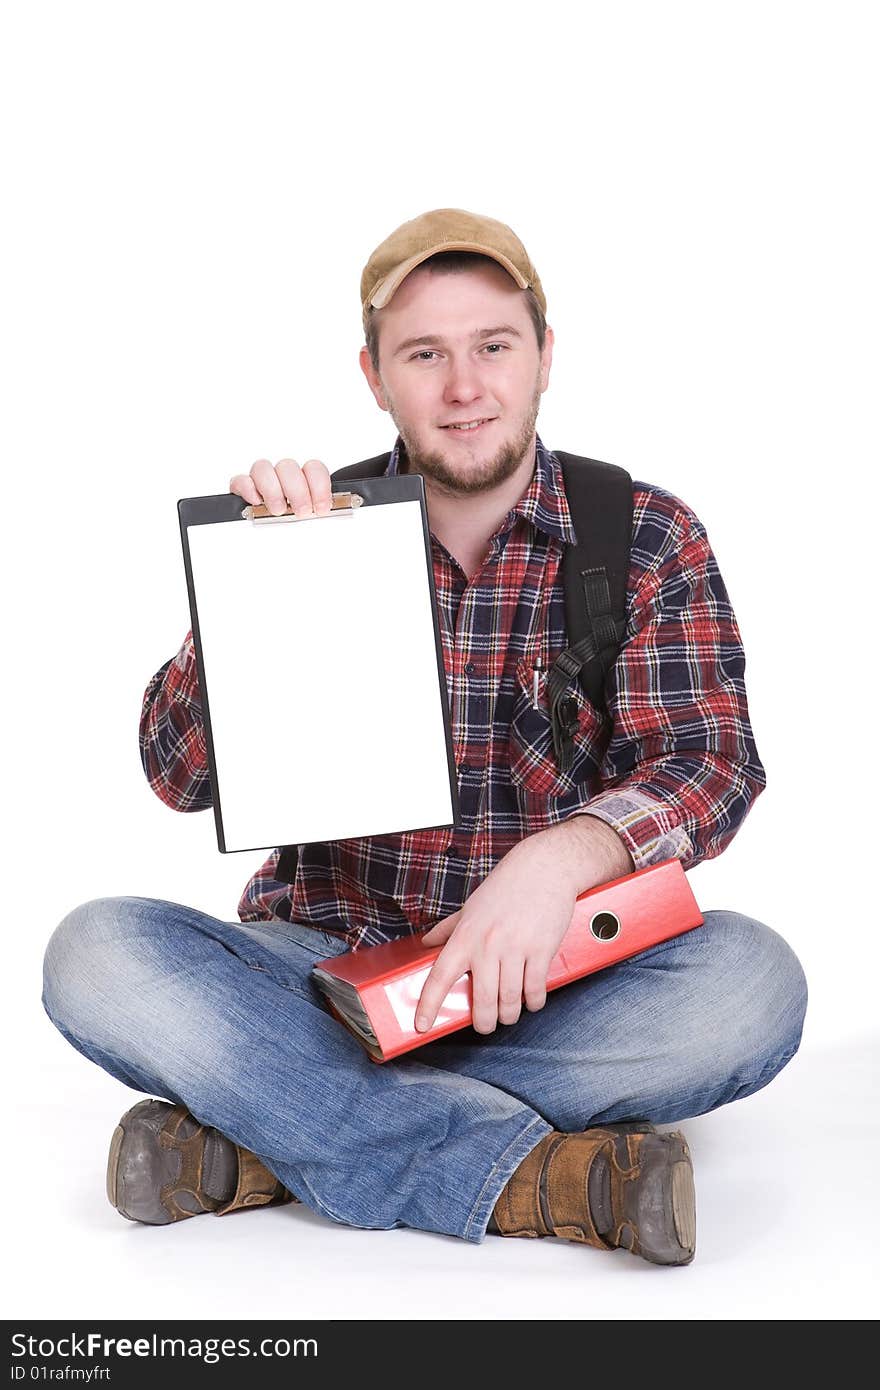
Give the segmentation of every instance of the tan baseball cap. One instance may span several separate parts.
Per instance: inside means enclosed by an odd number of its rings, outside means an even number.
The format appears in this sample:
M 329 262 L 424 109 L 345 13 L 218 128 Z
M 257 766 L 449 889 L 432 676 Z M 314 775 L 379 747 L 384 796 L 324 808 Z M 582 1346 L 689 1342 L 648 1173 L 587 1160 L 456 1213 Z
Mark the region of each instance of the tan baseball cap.
M 545 316 L 546 301 L 539 277 L 522 243 L 509 226 L 495 219 L 456 208 L 443 208 L 430 211 L 404 223 L 388 236 L 372 253 L 361 275 L 361 292 L 364 329 L 367 324 L 370 306 L 379 309 L 388 303 L 407 275 L 430 256 L 442 251 L 470 251 L 491 257 L 510 274 L 520 289 L 532 288 Z

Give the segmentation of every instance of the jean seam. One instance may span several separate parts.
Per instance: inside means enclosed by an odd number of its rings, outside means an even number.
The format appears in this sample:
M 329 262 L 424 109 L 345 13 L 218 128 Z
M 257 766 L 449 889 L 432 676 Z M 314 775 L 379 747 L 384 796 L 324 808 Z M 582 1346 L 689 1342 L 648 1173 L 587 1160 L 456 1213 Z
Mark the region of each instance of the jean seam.
M 795 1056 L 799 1049 L 799 1043 L 791 1050 L 786 1049 L 779 1057 L 766 1062 L 759 1072 L 757 1078 L 750 1083 L 746 1095 L 742 1096 L 738 1093 L 732 1097 L 732 1101 L 747 1098 L 761 1090 L 781 1072 Z M 769 1073 L 767 1081 L 763 1080 Z
M 336 1222 L 342 1224 L 351 1224 L 348 1220 L 337 1213 L 318 1197 L 311 1186 L 299 1171 L 297 1171 L 296 1178 L 297 1182 L 301 1183 L 305 1191 L 309 1193 L 311 1200 L 315 1207 Z
M 288 992 L 293 993 L 310 1003 L 316 1003 L 316 998 L 320 1000 L 320 995 L 316 993 L 310 993 L 308 989 L 280 978 L 275 972 L 274 968 L 246 958 L 242 956 L 237 957 L 248 968 L 258 972 L 267 974 L 274 984 Z
M 470 1211 L 465 1227 L 465 1238 L 470 1238 L 472 1229 L 480 1211 L 485 1202 L 485 1196 L 498 1172 L 504 1166 L 509 1154 L 514 1150 L 536 1125 L 544 1125 L 547 1132 L 552 1132 L 552 1128 L 542 1116 L 535 1115 L 524 1130 L 515 1136 L 496 1160 L 486 1177 L 482 1187 Z

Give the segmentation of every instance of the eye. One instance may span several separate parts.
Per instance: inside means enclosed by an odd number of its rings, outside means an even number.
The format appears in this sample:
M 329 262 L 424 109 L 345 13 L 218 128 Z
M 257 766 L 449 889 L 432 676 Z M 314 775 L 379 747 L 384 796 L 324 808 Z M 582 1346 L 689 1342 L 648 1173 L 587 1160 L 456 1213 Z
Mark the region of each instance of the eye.
M 433 350 L 426 349 L 420 350 L 409 360 L 416 360 L 427 361 L 437 356 L 437 353 Z M 491 343 L 484 346 L 480 351 L 486 351 L 490 348 L 508 350 L 507 345 L 499 343 Z M 497 352 L 493 352 L 488 355 L 499 355 Z

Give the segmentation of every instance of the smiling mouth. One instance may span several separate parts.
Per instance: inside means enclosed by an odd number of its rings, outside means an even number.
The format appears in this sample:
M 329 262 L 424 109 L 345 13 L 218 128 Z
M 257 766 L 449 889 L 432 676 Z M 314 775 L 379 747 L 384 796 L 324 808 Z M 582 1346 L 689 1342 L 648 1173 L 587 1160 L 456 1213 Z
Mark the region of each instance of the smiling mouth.
M 467 424 L 457 425 L 453 424 L 440 427 L 448 432 L 462 436 L 468 436 L 476 434 L 486 425 L 493 422 L 494 417 L 487 417 L 474 423 L 468 422 Z

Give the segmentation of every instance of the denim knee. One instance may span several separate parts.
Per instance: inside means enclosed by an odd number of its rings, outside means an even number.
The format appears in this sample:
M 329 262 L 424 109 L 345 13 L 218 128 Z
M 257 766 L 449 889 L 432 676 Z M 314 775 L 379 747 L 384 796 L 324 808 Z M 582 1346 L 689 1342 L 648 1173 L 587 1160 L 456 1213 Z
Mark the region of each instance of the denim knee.
M 42 1003 L 52 1021 L 62 1025 L 71 1025 L 82 1017 L 95 990 L 95 985 L 106 968 L 107 948 L 123 928 L 126 900 L 122 898 L 100 898 L 88 901 L 75 908 L 64 917 L 51 935 L 44 954 Z
M 752 1059 L 767 1071 L 777 1062 L 777 1070 L 794 1055 L 800 1045 L 808 1000 L 808 987 L 803 967 L 791 946 L 781 935 L 765 924 L 742 914 L 728 911 L 714 911 L 705 913 L 705 925 L 710 928 L 711 947 L 717 958 L 717 968 L 725 977 L 733 994 L 740 1027 L 729 1034 L 730 1047 L 752 1052 Z M 718 1037 L 718 1044 L 721 1049 L 725 1039 Z

